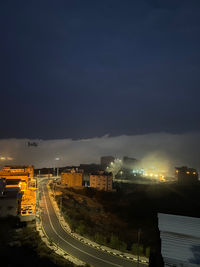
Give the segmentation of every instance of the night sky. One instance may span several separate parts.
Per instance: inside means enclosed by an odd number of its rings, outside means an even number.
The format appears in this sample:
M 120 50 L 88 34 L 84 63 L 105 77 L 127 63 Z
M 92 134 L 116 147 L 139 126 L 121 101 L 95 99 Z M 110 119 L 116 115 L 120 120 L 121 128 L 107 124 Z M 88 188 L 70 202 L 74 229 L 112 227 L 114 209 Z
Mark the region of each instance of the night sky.
M 0 5 L 0 83 L 1 93 L 0 138 L 40 138 L 44 139 L 67 138 L 89 138 L 108 134 L 112 136 L 166 132 L 171 133 L 199 132 L 200 126 L 200 0 L 137 0 L 133 1 L 111 0 L 92 1 L 82 0 L 65 0 L 53 1 L 49 0 L 31 1 L 1 0 Z

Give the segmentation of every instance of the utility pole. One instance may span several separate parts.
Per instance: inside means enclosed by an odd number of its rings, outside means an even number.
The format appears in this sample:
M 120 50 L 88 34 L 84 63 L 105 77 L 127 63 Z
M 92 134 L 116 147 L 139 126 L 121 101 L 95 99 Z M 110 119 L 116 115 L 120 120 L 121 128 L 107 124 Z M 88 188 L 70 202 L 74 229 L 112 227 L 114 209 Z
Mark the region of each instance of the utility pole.
M 57 167 L 57 179 L 59 175 L 59 167 Z
M 139 266 L 139 249 L 140 241 L 141 229 L 138 230 L 138 235 L 137 240 L 138 238 L 137 243 L 137 266 Z
M 54 200 L 55 198 L 55 184 L 53 182 L 53 190 Z
M 62 217 L 62 196 L 61 194 L 60 203 L 60 213 Z

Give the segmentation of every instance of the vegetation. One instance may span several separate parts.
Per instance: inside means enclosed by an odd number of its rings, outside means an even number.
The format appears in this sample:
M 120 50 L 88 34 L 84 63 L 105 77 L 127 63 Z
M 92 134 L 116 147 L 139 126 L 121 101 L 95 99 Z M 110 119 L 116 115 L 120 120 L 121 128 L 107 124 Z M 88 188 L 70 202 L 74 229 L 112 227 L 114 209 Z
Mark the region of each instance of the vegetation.
M 56 267 L 60 266 L 65 267 L 74 266 L 73 264 L 55 253 L 44 244 L 35 228 L 34 224 L 19 223 L 21 222 L 17 219 L 19 218 L 9 217 L 8 218 L 0 219 L 0 250 L 1 266 L 8 267 L 13 267 L 17 266 L 24 267 L 22 266 L 36 267 L 43 266 L 52 267 Z
M 57 186 L 57 190 L 62 191 L 62 211 L 73 230 L 101 244 L 124 251 L 128 251 L 137 254 L 148 256 L 160 250 L 160 240 L 158 228 L 157 215 L 158 212 L 192 216 L 200 216 L 200 185 L 192 186 L 182 186 L 175 184 L 153 184 L 149 185 L 131 184 L 124 184 L 116 184 L 117 192 L 105 192 L 99 191 L 89 188 L 84 188 L 83 190 L 65 189 Z M 141 229 L 139 247 L 138 244 L 138 237 L 139 229 Z M 58 204 L 61 196 L 57 196 Z

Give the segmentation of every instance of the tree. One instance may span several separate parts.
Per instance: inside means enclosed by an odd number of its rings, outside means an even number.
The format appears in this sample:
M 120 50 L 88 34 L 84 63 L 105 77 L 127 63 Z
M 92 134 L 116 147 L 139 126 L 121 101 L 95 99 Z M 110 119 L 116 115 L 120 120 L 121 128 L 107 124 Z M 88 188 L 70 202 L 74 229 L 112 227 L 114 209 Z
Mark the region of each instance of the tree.
M 83 235 L 85 232 L 85 227 L 82 223 L 76 228 L 76 232 L 81 235 Z
M 148 259 L 150 256 L 150 247 L 146 247 L 145 251 L 145 255 Z
M 119 241 L 118 237 L 112 234 L 110 238 L 110 246 L 115 249 L 119 249 Z
M 125 242 L 121 241 L 120 240 L 120 244 L 119 247 L 120 251 L 126 251 L 127 247 L 127 244 Z
M 136 255 L 138 255 L 139 253 L 140 256 L 144 254 L 143 250 L 144 251 L 143 245 L 138 245 L 137 243 L 133 243 L 131 249 L 132 253 Z
M 107 241 L 106 243 L 106 237 L 98 233 L 96 233 L 95 236 L 95 242 L 100 243 L 98 244 L 106 245 Z

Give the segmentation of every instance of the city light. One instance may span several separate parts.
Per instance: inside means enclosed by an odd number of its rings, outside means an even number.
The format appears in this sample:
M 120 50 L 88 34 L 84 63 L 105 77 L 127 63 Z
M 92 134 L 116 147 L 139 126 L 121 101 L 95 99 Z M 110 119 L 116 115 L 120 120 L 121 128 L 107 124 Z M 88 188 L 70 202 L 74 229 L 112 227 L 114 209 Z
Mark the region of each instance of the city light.
M 0 160 L 3 161 L 9 160 L 9 161 L 14 159 L 12 157 L 8 157 L 2 156 L 1 155 Z

